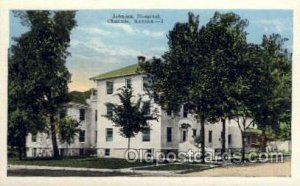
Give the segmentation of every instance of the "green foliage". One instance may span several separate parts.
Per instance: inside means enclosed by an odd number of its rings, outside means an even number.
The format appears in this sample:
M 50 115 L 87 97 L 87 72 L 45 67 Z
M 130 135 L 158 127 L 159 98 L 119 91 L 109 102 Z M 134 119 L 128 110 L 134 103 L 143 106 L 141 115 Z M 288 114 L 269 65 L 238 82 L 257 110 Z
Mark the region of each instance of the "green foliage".
M 74 139 L 77 134 L 81 131 L 79 127 L 80 127 L 80 123 L 76 120 L 69 117 L 65 117 L 59 121 L 58 128 L 59 139 L 61 143 L 66 143 L 69 145 L 74 142 Z
M 26 111 L 30 117 L 35 117 L 31 115 L 37 115 L 49 117 L 51 131 L 55 156 L 58 156 L 54 123 L 57 111 L 63 104 L 69 101 L 67 96 L 68 88 L 68 84 L 71 76 L 65 65 L 66 59 L 70 54 L 67 50 L 70 44 L 70 31 L 76 26 L 75 11 L 16 11 L 15 15 L 21 18 L 21 23 L 30 29 L 18 38 L 14 38 L 15 42 L 10 48 L 9 63 L 9 102 L 11 107 L 9 115 L 17 109 Z M 34 125 L 40 125 L 40 122 L 34 122 Z
M 264 100 L 262 103 L 265 103 L 265 108 L 261 109 L 265 113 L 258 113 L 256 117 L 259 124 L 264 123 L 264 125 L 270 126 L 274 129 L 280 127 L 280 122 L 291 123 L 291 93 L 292 89 L 291 74 L 291 55 L 287 51 L 287 50 L 282 48 L 284 43 L 287 39 L 282 37 L 278 34 L 273 34 L 268 37 L 264 36 L 261 46 L 263 50 L 263 58 L 264 62 L 268 65 L 268 71 L 272 79 L 273 83 L 268 91 L 271 93 L 267 94 L 264 92 L 263 96 Z
M 282 140 L 291 140 L 291 125 L 288 123 L 281 123 L 275 133 L 276 133 L 277 138 L 281 139 Z
M 161 59 L 154 58 L 150 61 L 140 64 L 141 68 L 153 79 L 152 94 L 154 100 L 160 104 L 163 109 L 173 110 L 176 114 L 184 103 L 190 112 L 194 113 L 196 118 L 200 120 L 202 132 L 204 129 L 204 120 L 215 122 L 222 118 L 231 117 L 236 103 L 232 97 L 238 76 L 239 66 L 237 61 L 240 60 L 240 54 L 246 50 L 247 45 L 245 28 L 248 24 L 247 20 L 243 20 L 237 15 L 233 13 L 221 14 L 217 12 L 206 25 L 199 28 L 199 17 L 189 13 L 187 23 L 176 23 L 174 27 L 169 33 L 168 38 L 169 50 L 163 55 Z M 205 138 L 203 132 L 201 143 L 204 151 Z
M 73 91 L 68 94 L 69 98 L 70 101 L 73 102 L 82 104 L 87 105 L 86 101 L 89 97 L 90 99 L 91 91 L 92 90 L 90 90 L 83 92 L 77 91 Z
M 190 12 L 188 16 L 188 22 L 184 23 L 176 23 L 173 28 L 169 33 L 168 38 L 169 50 L 160 58 L 156 58 L 139 64 L 142 70 L 148 74 L 153 80 L 152 90 L 151 95 L 157 103 L 167 110 L 173 110 L 176 114 L 182 105 L 186 104 L 190 112 L 194 113 L 197 119 L 200 119 L 201 129 L 204 130 L 204 120 L 215 122 L 226 118 L 235 119 L 238 123 L 244 139 L 246 129 L 254 122 L 261 128 L 269 128 L 266 126 L 278 127 L 280 122 L 284 122 L 290 123 L 291 104 L 291 61 L 290 54 L 281 48 L 286 39 L 282 39 L 279 34 L 274 34 L 268 37 L 264 35 L 262 45 L 247 42 L 247 34 L 245 29 L 248 25 L 248 21 L 233 13 L 228 13 L 222 14 L 217 11 L 207 24 L 199 28 L 199 16 L 195 16 Z M 252 118 L 254 121 L 246 125 L 246 118 Z M 205 142 L 204 133 L 202 139 L 198 141 L 204 146 Z M 241 124 L 239 118 L 243 118 Z
M 119 89 L 120 92 L 116 94 L 119 97 L 121 104 L 114 104 L 108 103 L 105 105 L 111 105 L 113 114 L 111 115 L 103 115 L 107 118 L 112 121 L 115 125 L 115 126 L 120 127 L 120 134 L 126 138 L 130 139 L 131 138 L 141 131 L 149 127 L 148 122 L 150 120 L 158 119 L 157 118 L 157 110 L 154 109 L 150 115 L 146 114 L 147 111 L 145 109 L 141 104 L 142 104 L 142 99 L 140 98 L 135 102 L 132 101 L 133 96 L 131 88 L 126 88 L 124 87 Z

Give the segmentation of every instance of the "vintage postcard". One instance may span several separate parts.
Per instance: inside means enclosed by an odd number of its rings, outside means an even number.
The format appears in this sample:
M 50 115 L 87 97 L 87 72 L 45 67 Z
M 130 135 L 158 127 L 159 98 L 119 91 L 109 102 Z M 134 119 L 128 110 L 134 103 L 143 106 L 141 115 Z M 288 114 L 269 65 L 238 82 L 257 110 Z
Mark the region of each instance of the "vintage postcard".
M 298 148 L 299 136 L 298 117 L 299 78 L 296 72 L 299 47 L 298 25 L 299 11 L 295 0 L 285 5 L 281 2 L 246 6 L 240 1 L 231 5 L 227 0 L 215 5 L 201 1 L 197 3 L 188 1 L 186 5 L 150 2 L 144 6 L 138 1 L 131 5 L 122 5 L 115 2 L 80 2 L 74 6 L 66 2 L 46 3 L 34 1 L 20 5 L 15 2 L 4 1 L 1 10 L 1 36 L 1 64 L 4 68 L 1 72 L 1 108 L 3 112 L 1 122 L 3 138 L 1 156 L 1 174 L 6 185 L 28 183 L 38 180 L 35 184 L 54 184 L 63 181 L 67 184 L 93 183 L 106 184 L 145 184 L 221 184 L 241 184 L 245 178 L 249 179 L 248 185 L 269 183 L 276 185 L 295 185 L 299 179 L 296 174 L 299 167 Z

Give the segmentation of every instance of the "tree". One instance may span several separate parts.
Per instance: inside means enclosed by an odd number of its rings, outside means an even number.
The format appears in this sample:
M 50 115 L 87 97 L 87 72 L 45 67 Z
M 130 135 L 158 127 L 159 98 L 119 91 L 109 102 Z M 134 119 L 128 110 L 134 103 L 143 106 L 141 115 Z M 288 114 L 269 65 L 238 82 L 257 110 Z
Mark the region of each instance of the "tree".
M 235 111 L 236 119 L 241 130 L 242 140 L 242 161 L 245 161 L 245 141 L 246 131 L 252 124 L 256 124 L 262 131 L 262 146 L 261 150 L 265 152 L 266 143 L 267 139 L 266 130 L 270 128 L 275 129 L 279 127 L 280 121 L 285 121 L 290 122 L 291 81 L 290 71 L 291 67 L 287 52 L 281 49 L 281 47 L 284 41 L 279 35 L 272 35 L 269 42 L 264 35 L 263 44 L 260 45 L 256 44 L 248 44 L 247 51 L 245 51 L 238 62 L 240 67 L 238 73 L 238 80 L 236 84 L 236 89 L 234 97 L 235 101 L 238 103 Z M 246 124 L 246 119 L 250 120 L 248 124 Z M 241 122 L 239 117 L 242 117 Z
M 14 13 L 21 18 L 21 23 L 29 28 L 29 30 L 18 38 L 15 39 L 16 44 L 12 45 L 11 65 L 13 74 L 17 77 L 13 79 L 12 87 L 21 87 L 15 96 L 20 100 L 22 100 L 22 105 L 29 106 L 34 112 L 29 114 L 36 114 L 40 113 L 49 118 L 50 124 L 51 137 L 53 146 L 53 152 L 54 158 L 58 158 L 59 154 L 56 136 L 55 125 L 57 118 L 57 113 L 59 108 L 68 101 L 67 91 L 68 93 L 68 84 L 70 81 L 70 74 L 65 66 L 66 58 L 70 55 L 67 49 L 70 44 L 70 31 L 76 26 L 75 13 L 74 11 L 19 11 Z
M 171 31 L 169 31 L 168 40 L 169 50 L 165 52 L 161 59 L 159 58 L 153 58 L 152 61 L 147 61 L 140 64 L 141 68 L 146 74 L 153 79 L 153 83 L 151 87 L 152 91 L 151 95 L 158 104 L 165 110 L 170 110 L 177 114 L 183 104 L 186 109 L 197 114 L 197 119 L 200 120 L 201 126 L 201 141 L 202 159 L 204 163 L 205 146 L 204 127 L 207 114 L 206 109 L 208 104 L 205 101 L 206 91 L 210 92 L 207 86 L 210 83 L 206 83 L 208 79 L 207 73 L 203 72 L 208 68 L 200 68 L 206 66 L 209 60 L 202 60 L 200 52 L 202 48 L 198 47 L 202 42 L 199 37 L 199 16 L 189 13 L 188 18 L 188 22 L 184 23 L 176 23 Z M 200 73 L 196 71 L 200 69 Z
M 260 45 L 247 42 L 247 34 L 244 29 L 248 25 L 248 21 L 233 13 L 220 14 L 216 12 L 209 22 L 205 25 L 199 28 L 199 17 L 189 13 L 188 23 L 176 23 L 173 29 L 168 33 L 168 40 L 169 50 L 160 58 L 155 58 L 140 64 L 142 71 L 147 73 L 153 80 L 152 91 L 151 95 L 154 99 L 163 109 L 172 110 L 176 113 L 184 103 L 200 122 L 201 128 L 200 140 L 202 154 L 205 155 L 205 122 L 207 121 L 212 123 L 221 120 L 223 129 L 222 134 L 222 152 L 225 152 L 225 119 L 227 118 L 236 120 L 240 129 L 242 138 L 242 160 L 245 161 L 245 141 L 246 131 L 252 124 L 257 123 L 261 126 L 265 125 L 266 118 L 271 118 L 269 122 L 274 121 L 276 113 L 279 113 L 271 103 L 278 109 L 282 107 L 282 103 L 276 102 L 273 96 L 278 84 L 275 76 L 276 72 L 268 61 L 273 58 L 280 59 L 274 55 L 270 56 L 266 59 L 265 50 Z M 288 112 L 281 118 L 288 118 Z M 283 65 L 284 70 L 289 68 Z M 264 120 L 261 116 L 266 116 Z M 204 163 L 204 155 L 202 160 Z M 289 105 L 287 101 L 285 104 Z
M 233 97 L 236 104 L 234 111 L 234 119 L 237 123 L 239 127 L 241 133 L 242 147 L 242 161 L 245 162 L 245 150 L 246 132 L 249 127 L 257 122 L 255 116 L 262 108 L 264 97 L 268 97 L 271 93 L 271 90 L 274 84 L 274 82 L 268 67 L 262 57 L 262 51 L 258 44 L 248 44 L 237 62 L 238 70 L 236 74 L 237 80 L 234 86 Z
M 201 128 L 201 149 L 203 156 L 205 153 L 205 121 L 215 122 L 221 119 L 223 124 L 222 141 L 222 152 L 225 152 L 225 119 L 231 116 L 234 103 L 231 98 L 232 86 L 236 80 L 236 76 L 231 75 L 237 70 L 236 62 L 241 51 L 241 48 L 245 48 L 246 42 L 246 33 L 244 29 L 248 24 L 247 20 L 243 20 L 237 15 L 233 13 L 221 14 L 216 12 L 209 22 L 204 26 L 199 29 L 199 17 L 189 13 L 189 18 L 187 23 L 176 23 L 173 29 L 169 33 L 168 37 L 169 41 L 169 51 L 164 54 L 161 59 L 154 58 L 151 62 L 140 64 L 143 70 L 152 75 L 154 79 L 153 92 L 154 99 L 164 108 L 169 107 L 176 112 L 182 104 L 188 105 L 188 109 L 193 113 L 200 122 Z M 204 155 L 202 159 L 204 163 Z
M 137 134 L 145 129 L 149 128 L 148 121 L 151 120 L 157 119 L 157 110 L 154 109 L 149 115 L 148 111 L 149 112 L 148 108 L 142 107 L 142 98 L 140 98 L 134 103 L 132 99 L 134 96 L 131 88 L 126 88 L 124 87 L 119 89 L 120 92 L 116 94 L 119 97 L 121 104 L 106 103 L 106 106 L 112 107 L 111 108 L 112 113 L 105 115 L 104 116 L 115 124 L 115 126 L 120 127 L 120 134 L 124 137 L 128 139 L 128 145 L 127 149 L 130 150 L 130 139 L 134 137 Z
M 80 126 L 80 122 L 67 116 L 67 117 L 62 118 L 59 122 L 58 127 L 59 135 L 59 139 L 61 143 L 67 143 L 67 147 L 68 146 L 75 141 L 74 140 L 74 139 L 77 134 L 81 131 L 79 127 Z
M 272 76 L 273 84 L 269 94 L 262 93 L 261 107 L 256 114 L 255 117 L 259 128 L 262 129 L 262 143 L 261 150 L 264 151 L 266 150 L 267 139 L 266 130 L 269 127 L 276 131 L 283 129 L 281 126 L 290 125 L 291 121 L 291 80 L 291 56 L 286 49 L 283 49 L 284 42 L 288 39 L 282 37 L 278 34 L 271 34 L 268 38 L 265 34 L 263 37 L 261 47 L 263 51 L 262 57 L 264 61 L 268 67 L 269 72 Z
M 168 40 L 169 50 L 160 58 L 154 58 L 150 61 L 140 64 L 142 70 L 153 79 L 153 83 L 151 87 L 152 92 L 151 95 L 158 104 L 165 110 L 171 110 L 177 114 L 183 104 L 186 108 L 195 115 L 201 126 L 201 140 L 202 162 L 205 162 L 205 123 L 207 119 L 214 120 L 214 118 L 209 116 L 214 112 L 212 105 L 214 105 L 214 95 L 212 95 L 213 83 L 211 80 L 212 75 L 212 64 L 210 59 L 207 54 L 208 52 L 206 47 L 209 45 L 206 41 L 205 33 L 205 26 L 199 28 L 199 16 L 189 13 L 188 18 L 188 22 L 184 23 L 176 23 L 171 31 L 169 31 Z
M 30 133 L 34 134 L 38 132 L 36 131 L 41 131 L 43 130 L 42 125 L 39 125 L 40 128 L 35 128 L 34 122 L 44 122 L 38 117 L 32 117 L 29 110 L 20 108 L 17 108 L 17 109 L 11 112 L 10 113 L 8 117 L 8 145 L 12 147 L 17 147 L 19 159 L 21 159 L 26 156 L 26 138 L 29 132 Z
M 12 47 L 12 52 L 16 52 L 14 56 L 9 55 L 8 60 L 8 139 L 8 145 L 11 147 L 18 147 L 19 160 L 26 156 L 26 138 L 29 133 L 35 134 L 39 131 L 43 131 L 46 125 L 46 121 L 39 110 L 39 106 L 36 104 L 31 104 L 32 98 L 33 96 L 31 90 L 32 87 L 24 85 L 24 78 L 27 73 L 23 66 L 17 62 L 21 57 L 16 49 Z
M 247 45 L 245 28 L 248 24 L 248 20 L 242 19 L 239 15 L 232 13 L 221 14 L 217 11 L 205 27 L 205 31 L 201 34 L 204 38 L 207 44 L 205 54 L 212 64 L 211 67 L 212 72 L 211 81 L 213 82 L 212 93 L 216 102 L 213 106 L 216 112 L 210 116 L 214 119 L 216 118 L 222 122 L 222 132 L 221 138 L 222 146 L 221 153 L 223 154 L 226 149 L 226 118 L 233 118 L 233 110 L 235 106 L 235 102 L 233 96 L 234 86 L 237 80 L 237 76 L 233 75 L 239 70 L 237 67 L 237 61 L 244 51 L 243 50 Z

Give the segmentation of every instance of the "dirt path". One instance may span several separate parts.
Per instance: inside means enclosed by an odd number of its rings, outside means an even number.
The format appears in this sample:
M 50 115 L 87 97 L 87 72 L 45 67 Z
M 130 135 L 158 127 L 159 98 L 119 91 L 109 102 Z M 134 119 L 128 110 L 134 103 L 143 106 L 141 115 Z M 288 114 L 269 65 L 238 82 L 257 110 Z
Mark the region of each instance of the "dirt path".
M 250 165 L 238 167 L 222 167 L 208 170 L 199 172 L 195 172 L 182 175 L 183 176 L 233 176 L 231 177 L 240 176 L 247 176 L 252 177 L 250 176 L 257 177 L 284 177 L 291 176 L 291 163 L 292 162 L 289 161 L 282 163 L 269 163 Z

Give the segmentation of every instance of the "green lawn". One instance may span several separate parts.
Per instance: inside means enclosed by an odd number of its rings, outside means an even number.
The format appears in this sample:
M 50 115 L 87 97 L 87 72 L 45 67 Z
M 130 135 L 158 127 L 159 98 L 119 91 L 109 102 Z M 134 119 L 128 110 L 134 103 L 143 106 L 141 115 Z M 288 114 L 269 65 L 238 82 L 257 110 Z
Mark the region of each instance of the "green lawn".
M 136 168 L 136 170 L 145 170 L 162 171 L 184 171 L 181 173 L 184 173 L 198 171 L 209 169 L 210 167 L 206 165 L 192 164 L 166 164 L 168 165 L 163 165 L 151 167 L 148 167 Z
M 124 159 L 106 158 L 100 158 L 92 157 L 84 158 L 80 157 L 82 158 L 66 158 L 58 160 L 48 159 L 30 159 L 20 160 L 13 158 L 9 158 L 8 160 L 8 164 L 19 165 L 28 165 L 47 166 L 68 167 L 74 167 L 93 168 L 103 168 L 114 169 L 125 168 L 141 166 L 151 165 L 155 163 L 138 162 L 140 161 L 133 163 L 128 162 Z

